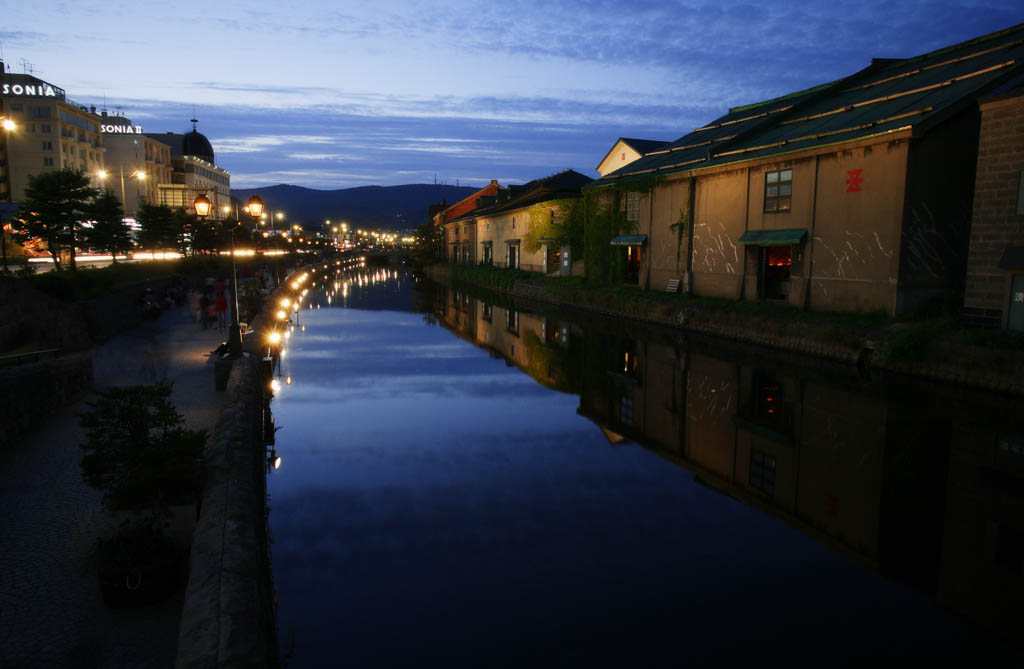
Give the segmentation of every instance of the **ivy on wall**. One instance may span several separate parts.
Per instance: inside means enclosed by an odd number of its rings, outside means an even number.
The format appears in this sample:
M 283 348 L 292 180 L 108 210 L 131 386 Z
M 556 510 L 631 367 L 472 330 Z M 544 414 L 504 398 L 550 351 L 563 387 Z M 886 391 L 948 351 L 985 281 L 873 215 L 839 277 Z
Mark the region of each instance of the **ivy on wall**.
M 680 258 L 682 240 L 686 237 L 689 227 L 689 216 L 686 208 L 681 208 L 679 214 L 679 218 L 673 223 L 669 225 L 669 229 L 676 235 L 677 243 L 676 255 L 677 269 Z
M 617 236 L 636 232 L 636 226 L 627 221 L 623 201 L 626 193 L 635 192 L 650 195 L 654 189 L 665 181 L 664 177 L 660 176 L 584 189 L 583 205 L 586 216 L 584 233 L 585 279 L 592 283 L 621 283 L 625 276 L 625 256 L 620 247 L 612 247 L 611 240 Z

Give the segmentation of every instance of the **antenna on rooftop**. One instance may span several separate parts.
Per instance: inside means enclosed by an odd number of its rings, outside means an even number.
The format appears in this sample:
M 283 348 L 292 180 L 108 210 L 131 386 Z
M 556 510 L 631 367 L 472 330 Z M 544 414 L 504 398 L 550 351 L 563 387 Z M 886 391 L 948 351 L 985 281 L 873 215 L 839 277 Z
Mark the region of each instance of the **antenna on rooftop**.
M 22 66 L 24 73 L 30 75 L 34 74 L 35 70 L 34 64 L 24 58 L 20 58 L 19 61 Z

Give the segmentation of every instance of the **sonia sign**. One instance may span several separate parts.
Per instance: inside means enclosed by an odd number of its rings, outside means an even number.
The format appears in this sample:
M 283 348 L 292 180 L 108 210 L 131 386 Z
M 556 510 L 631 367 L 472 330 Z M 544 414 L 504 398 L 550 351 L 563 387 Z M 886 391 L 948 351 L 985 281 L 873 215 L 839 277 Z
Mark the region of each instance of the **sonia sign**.
M 138 125 L 134 126 L 130 125 L 105 125 L 100 126 L 101 133 L 106 134 L 143 134 L 142 126 Z
M 60 97 L 55 88 L 47 84 L 5 84 L 2 85 L 2 94 L 5 95 L 55 97 Z

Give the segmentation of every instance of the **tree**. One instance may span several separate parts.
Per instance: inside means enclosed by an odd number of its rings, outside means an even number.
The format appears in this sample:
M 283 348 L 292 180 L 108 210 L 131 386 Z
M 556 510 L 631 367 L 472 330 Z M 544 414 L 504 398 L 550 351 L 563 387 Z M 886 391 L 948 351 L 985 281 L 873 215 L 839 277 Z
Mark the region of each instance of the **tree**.
M 201 219 L 196 215 L 188 212 L 183 208 L 174 209 L 172 214 L 173 226 L 177 233 L 177 238 L 176 242 L 181 253 L 184 256 L 188 254 L 188 250 L 191 246 L 193 256 L 195 253 L 194 235 Z
M 217 251 L 219 245 L 220 223 L 202 219 L 192 225 L 191 234 L 191 244 L 193 255 L 197 252 L 207 253 Z
M 116 263 L 116 253 L 124 253 L 130 250 L 132 245 L 130 234 L 128 228 L 124 222 L 124 213 L 119 199 L 108 190 L 103 190 L 92 203 L 92 211 L 93 225 L 91 229 L 84 230 L 84 236 L 90 246 L 96 249 L 108 252 L 114 257 L 113 262 Z
M 428 220 L 417 227 L 415 235 L 416 240 L 413 254 L 414 262 L 419 266 L 428 265 L 436 262 L 443 257 L 444 244 L 443 231 L 440 226 L 436 226 L 432 220 Z
M 89 485 L 102 491 L 109 509 L 140 509 L 187 503 L 196 499 L 200 491 L 207 431 L 187 429 L 184 419 L 171 402 L 172 384 L 165 380 L 153 384 L 111 388 L 99 394 L 99 399 L 89 404 L 91 410 L 81 415 L 81 424 L 88 440 L 80 446 L 84 452 L 81 464 L 83 475 Z
M 178 227 L 182 222 L 175 215 L 173 210 L 166 205 L 142 204 L 135 215 L 140 227 L 138 235 L 138 244 L 145 250 L 165 250 L 178 248 L 179 238 L 182 230 Z
M 82 170 L 65 169 L 45 172 L 29 177 L 23 202 L 16 215 L 15 228 L 30 237 L 37 237 L 45 241 L 57 271 L 63 270 L 60 260 L 63 249 L 69 250 L 69 270 L 76 270 L 75 255 L 77 235 L 83 221 L 91 217 L 91 200 L 100 193 L 89 185 L 89 179 Z

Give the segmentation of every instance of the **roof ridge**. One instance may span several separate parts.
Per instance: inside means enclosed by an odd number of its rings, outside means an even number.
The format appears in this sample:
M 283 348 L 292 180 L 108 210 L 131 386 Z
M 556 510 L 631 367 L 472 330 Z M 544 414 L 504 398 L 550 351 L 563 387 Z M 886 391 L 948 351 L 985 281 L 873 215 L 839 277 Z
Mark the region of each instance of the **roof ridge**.
M 925 53 L 900 59 L 903 64 L 913 63 L 922 59 L 934 57 L 950 51 L 958 49 L 974 44 L 981 43 L 999 38 L 1008 34 L 1024 29 L 1024 23 L 1019 23 L 1004 29 L 972 38 L 959 43 L 947 46 Z

